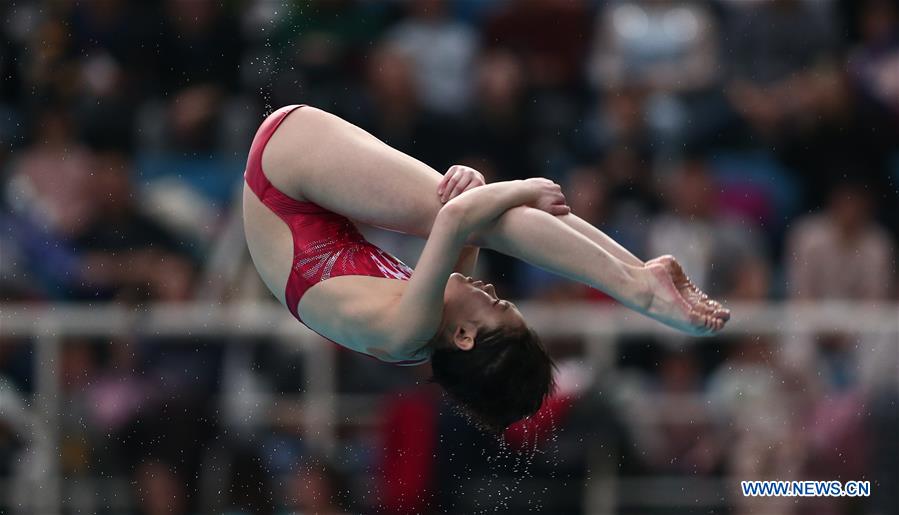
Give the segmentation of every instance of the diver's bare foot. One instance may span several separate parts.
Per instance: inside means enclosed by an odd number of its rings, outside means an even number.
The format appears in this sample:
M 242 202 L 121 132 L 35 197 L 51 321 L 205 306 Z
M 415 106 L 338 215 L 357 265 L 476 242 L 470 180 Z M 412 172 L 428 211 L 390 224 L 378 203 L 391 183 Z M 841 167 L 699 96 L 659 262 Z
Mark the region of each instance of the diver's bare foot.
M 649 316 L 665 324 L 694 336 L 702 336 L 711 334 L 722 329 L 726 321 L 709 312 L 701 303 L 695 306 L 690 304 L 676 286 L 667 268 L 660 263 L 647 263 L 643 270 L 646 272 L 646 284 L 652 295 L 644 311 Z
M 664 255 L 646 262 L 647 265 L 652 264 L 659 264 L 665 267 L 669 274 L 677 289 L 688 303 L 702 313 L 710 315 L 721 320 L 726 323 L 730 318 L 730 311 L 722 306 L 719 302 L 709 298 L 708 295 L 703 292 L 691 282 L 681 266 L 673 256 L 669 255 Z

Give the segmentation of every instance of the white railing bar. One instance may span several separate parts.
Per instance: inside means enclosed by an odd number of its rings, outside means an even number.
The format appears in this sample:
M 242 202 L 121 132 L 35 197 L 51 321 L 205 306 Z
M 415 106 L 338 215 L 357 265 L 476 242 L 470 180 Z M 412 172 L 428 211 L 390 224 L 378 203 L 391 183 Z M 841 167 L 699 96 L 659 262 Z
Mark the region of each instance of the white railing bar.
M 50 327 L 67 335 L 88 336 L 118 335 L 123 334 L 151 336 L 191 335 L 202 336 L 229 335 L 237 336 L 264 335 L 287 337 L 303 346 L 317 341 L 314 333 L 297 322 L 280 306 L 267 303 L 213 304 L 188 303 L 180 304 L 160 304 L 144 308 L 132 308 L 119 305 L 68 304 L 0 304 L 0 334 L 11 336 L 35 336 Z M 899 303 L 822 302 L 806 303 L 737 303 L 729 305 L 734 315 L 724 334 L 770 334 L 837 331 L 865 333 L 891 333 L 899 330 Z M 549 336 L 574 335 L 590 336 L 636 334 L 677 334 L 654 321 L 617 305 L 589 303 L 571 303 L 551 304 L 522 301 L 519 306 L 530 324 L 542 334 Z

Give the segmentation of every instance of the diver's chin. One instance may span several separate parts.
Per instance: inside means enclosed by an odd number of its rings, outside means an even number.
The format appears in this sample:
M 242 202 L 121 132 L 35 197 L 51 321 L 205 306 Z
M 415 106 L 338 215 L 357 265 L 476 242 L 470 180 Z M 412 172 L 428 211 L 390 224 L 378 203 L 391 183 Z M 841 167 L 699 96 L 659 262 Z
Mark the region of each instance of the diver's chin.
M 458 282 L 467 283 L 473 282 L 472 278 L 465 275 L 457 272 L 453 272 L 450 276 L 450 279 L 460 281 Z

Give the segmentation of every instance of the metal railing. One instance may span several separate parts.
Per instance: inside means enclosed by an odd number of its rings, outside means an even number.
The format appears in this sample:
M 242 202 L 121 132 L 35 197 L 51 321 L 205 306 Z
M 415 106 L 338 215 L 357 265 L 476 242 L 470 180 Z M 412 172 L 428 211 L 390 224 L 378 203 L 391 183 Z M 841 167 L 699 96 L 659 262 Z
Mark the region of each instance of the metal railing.
M 302 429 L 323 452 L 328 453 L 336 444 L 337 415 L 336 347 L 323 342 L 322 338 L 298 323 L 279 305 L 246 303 L 242 304 L 184 304 L 156 305 L 139 309 L 117 305 L 63 304 L 0 304 L 0 336 L 30 338 L 35 342 L 36 373 L 34 402 L 28 417 L 32 428 L 33 463 L 27 480 L 31 505 L 37 513 L 58 513 L 61 505 L 61 478 L 58 459 L 61 397 L 62 388 L 59 370 L 60 351 L 66 337 L 169 336 L 264 336 L 300 350 L 307 359 L 303 360 L 308 388 L 298 396 L 303 410 Z M 887 303 L 828 302 L 806 303 L 732 304 L 733 317 L 725 332 L 731 334 L 776 335 L 791 336 L 824 332 L 890 335 L 894 346 L 889 352 L 899 371 L 899 304 Z M 607 304 L 542 304 L 525 302 L 518 305 L 530 323 L 546 340 L 556 337 L 582 337 L 586 342 L 584 359 L 597 370 L 608 370 L 614 363 L 612 341 L 620 336 L 655 334 L 676 337 L 677 333 L 631 311 Z M 599 493 L 608 494 L 608 485 L 595 485 L 586 489 L 597 493 L 586 502 L 599 512 L 609 509 L 609 498 L 599 499 Z

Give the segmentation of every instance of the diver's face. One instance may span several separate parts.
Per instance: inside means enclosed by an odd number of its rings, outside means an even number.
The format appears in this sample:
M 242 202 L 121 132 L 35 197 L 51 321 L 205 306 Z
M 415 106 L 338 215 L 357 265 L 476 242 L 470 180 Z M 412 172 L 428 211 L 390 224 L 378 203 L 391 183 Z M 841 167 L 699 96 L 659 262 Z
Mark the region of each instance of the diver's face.
M 445 292 L 445 320 L 451 328 L 460 324 L 470 324 L 483 330 L 501 327 L 519 327 L 525 324 L 522 314 L 514 304 L 506 300 L 498 298 L 492 284 L 486 284 L 481 281 L 456 273 L 452 273 L 448 281 Z

